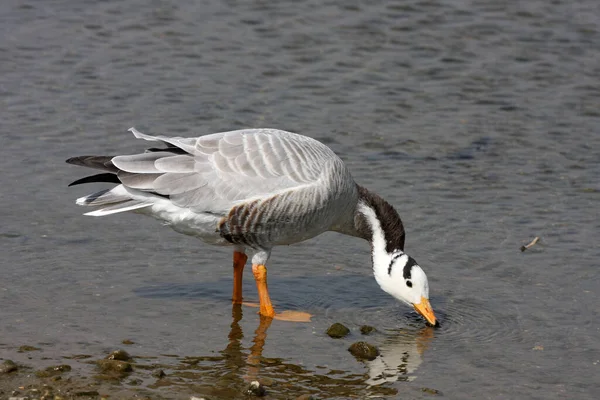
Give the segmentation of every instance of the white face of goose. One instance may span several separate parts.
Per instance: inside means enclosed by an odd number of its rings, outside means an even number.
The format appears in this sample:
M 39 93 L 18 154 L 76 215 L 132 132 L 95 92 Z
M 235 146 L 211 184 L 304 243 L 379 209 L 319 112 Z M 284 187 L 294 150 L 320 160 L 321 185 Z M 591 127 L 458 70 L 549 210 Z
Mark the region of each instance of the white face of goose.
M 436 319 L 429 302 L 429 289 L 427 276 L 415 260 L 399 249 L 388 252 L 388 245 L 379 220 L 373 208 L 361 202 L 358 207 L 358 211 L 363 214 L 372 231 L 372 251 L 373 271 L 376 280 L 383 290 L 403 302 L 414 307 L 416 311 L 420 314 L 432 325 L 436 326 Z
M 383 290 L 399 300 L 413 307 L 420 314 L 432 325 L 436 325 L 436 318 L 429 302 L 429 291 L 428 280 L 426 274 L 414 259 L 401 251 L 398 250 L 391 254 L 387 253 L 374 259 L 374 264 L 375 278 Z

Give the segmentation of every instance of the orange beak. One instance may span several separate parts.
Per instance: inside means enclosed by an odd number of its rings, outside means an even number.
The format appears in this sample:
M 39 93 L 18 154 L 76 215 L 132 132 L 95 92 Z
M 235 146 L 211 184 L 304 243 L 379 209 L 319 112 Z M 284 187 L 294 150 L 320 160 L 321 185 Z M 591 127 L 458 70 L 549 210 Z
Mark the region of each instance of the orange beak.
M 413 304 L 414 307 L 416 311 L 424 317 L 430 324 L 435 326 L 436 324 L 436 318 L 430 304 L 429 300 L 423 297 L 421 297 L 421 302 L 418 304 Z

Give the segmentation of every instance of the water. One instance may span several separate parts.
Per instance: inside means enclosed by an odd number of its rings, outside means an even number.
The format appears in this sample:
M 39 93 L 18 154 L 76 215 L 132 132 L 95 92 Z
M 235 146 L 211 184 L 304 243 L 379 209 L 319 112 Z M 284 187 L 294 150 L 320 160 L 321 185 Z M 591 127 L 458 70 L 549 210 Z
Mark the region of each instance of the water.
M 436 389 L 449 398 L 592 399 L 600 388 L 599 293 L 600 173 L 600 9 L 596 1 L 497 1 L 319 2 L 119 1 L 85 2 L 66 0 L 39 2 L 5 1 L 0 6 L 0 94 L 0 164 L 2 179 L 0 218 L 0 343 L 1 357 L 32 363 L 58 363 L 63 355 L 90 354 L 99 357 L 129 338 L 136 343 L 127 350 L 160 364 L 181 379 L 161 387 L 148 375 L 143 385 L 166 396 L 209 395 L 234 399 L 250 377 L 268 380 L 273 398 L 315 393 L 322 398 L 385 397 L 431 398 L 422 388 Z M 379 289 L 371 275 L 368 243 L 331 233 L 295 246 L 275 249 L 269 266 L 271 294 L 277 308 L 305 310 L 315 314 L 311 324 L 262 323 L 251 308 L 231 310 L 231 250 L 207 246 L 134 214 L 102 218 L 83 217 L 73 199 L 93 191 L 94 187 L 65 187 L 85 171 L 64 164 L 65 158 L 85 154 L 112 154 L 139 151 L 144 146 L 125 131 L 132 126 L 150 134 L 195 135 L 246 127 L 275 127 L 309 135 L 325 142 L 347 162 L 356 180 L 396 205 L 408 231 L 406 249 L 429 274 L 432 305 L 443 325 L 435 331 Z M 363 339 L 357 328 L 362 324 L 374 325 L 380 332 L 366 339 L 381 348 L 383 356 L 371 363 L 359 363 L 346 350 L 351 342 Z M 332 322 L 343 322 L 352 329 L 352 337 L 335 341 L 323 333 Z M 245 296 L 257 298 L 250 273 L 246 273 Z M 16 353 L 23 343 L 41 346 L 41 352 Z M 518 249 L 537 235 L 542 241 L 524 253 Z

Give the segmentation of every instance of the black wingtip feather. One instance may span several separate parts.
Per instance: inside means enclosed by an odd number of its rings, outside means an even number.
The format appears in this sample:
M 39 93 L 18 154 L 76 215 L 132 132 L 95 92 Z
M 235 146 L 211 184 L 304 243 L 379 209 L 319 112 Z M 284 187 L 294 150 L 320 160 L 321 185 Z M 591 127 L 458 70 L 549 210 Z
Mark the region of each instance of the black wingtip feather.
M 146 149 L 146 152 L 170 152 L 174 154 L 184 155 L 189 153 L 184 150 L 171 145 L 166 148 L 152 148 Z
M 82 178 L 73 182 L 68 185 L 69 187 L 71 186 L 88 183 L 98 182 L 121 183 L 117 176 L 112 173 L 101 173 L 103 174 L 98 174 Z
M 67 163 L 75 165 L 98 169 L 105 171 L 114 173 L 118 172 L 118 168 L 111 162 L 113 156 L 99 156 L 87 155 L 83 156 L 73 157 L 66 160 Z

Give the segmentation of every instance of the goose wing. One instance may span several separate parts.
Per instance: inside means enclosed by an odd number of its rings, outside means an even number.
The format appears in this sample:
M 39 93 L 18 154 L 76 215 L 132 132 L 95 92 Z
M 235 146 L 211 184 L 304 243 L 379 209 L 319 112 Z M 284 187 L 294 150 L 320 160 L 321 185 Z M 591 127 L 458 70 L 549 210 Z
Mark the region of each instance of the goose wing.
M 118 178 L 126 188 L 133 191 L 150 192 L 169 197 L 173 204 L 197 212 L 226 213 L 232 206 L 249 200 L 269 197 L 293 189 L 317 184 L 332 165 L 343 165 L 337 156 L 327 147 L 314 139 L 284 131 L 272 129 L 250 129 L 212 134 L 195 138 L 187 138 L 146 135 L 132 128 L 135 138 L 162 142 L 168 147 L 164 149 L 151 149 L 146 153 L 113 157 L 111 162 L 118 170 Z

